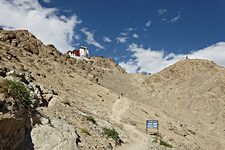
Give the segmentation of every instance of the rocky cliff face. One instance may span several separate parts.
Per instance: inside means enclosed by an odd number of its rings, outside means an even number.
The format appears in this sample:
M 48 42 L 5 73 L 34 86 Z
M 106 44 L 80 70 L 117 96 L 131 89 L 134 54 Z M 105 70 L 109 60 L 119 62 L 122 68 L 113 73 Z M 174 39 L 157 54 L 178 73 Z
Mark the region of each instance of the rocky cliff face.
M 12 115 L 11 115 L 3 114 L 5 115 L 1 115 L 0 121 L 0 125 L 1 131 L 0 129 L 1 135 L 1 139 L 0 137 L 1 143 L 0 149 L 4 150 L 5 149 L 32 149 L 33 147 L 33 143 L 31 142 L 31 138 L 30 134 L 31 128 L 29 120 L 29 117 L 25 116 L 22 116 L 19 118 Z
M 37 84 L 32 76 L 28 73 L 18 72 L 10 70 L 7 68 L 0 68 L 0 134 L 1 140 L 0 149 L 33 149 L 33 145 L 31 137 L 31 131 L 33 125 L 41 123 L 41 116 L 38 115 L 37 108 L 40 107 L 44 107 L 48 106 L 49 101 L 54 97 L 58 96 L 53 90 L 47 89 L 43 86 Z M 25 103 L 27 99 L 21 99 L 22 96 L 26 94 L 22 86 L 24 86 L 30 94 L 29 99 L 29 106 Z

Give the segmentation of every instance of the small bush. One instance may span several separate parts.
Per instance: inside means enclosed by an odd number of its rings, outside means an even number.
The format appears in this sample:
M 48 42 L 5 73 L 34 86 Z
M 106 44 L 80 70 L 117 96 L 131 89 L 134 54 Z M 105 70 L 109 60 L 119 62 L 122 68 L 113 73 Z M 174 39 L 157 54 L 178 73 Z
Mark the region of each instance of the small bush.
M 92 122 L 93 124 L 97 124 L 95 119 L 91 116 L 85 116 L 86 120 Z
M 162 140 L 160 140 L 160 145 L 162 145 L 166 147 L 172 148 L 174 147 L 170 144 Z
M 10 80 L 4 80 L 3 83 L 3 90 L 4 94 L 8 97 L 10 96 L 13 97 L 13 98 L 19 106 L 21 106 L 25 108 L 29 108 L 31 104 L 30 95 L 29 91 L 26 88 L 21 82 L 17 82 Z
M 91 135 L 87 129 L 85 128 L 81 128 L 80 131 L 82 133 L 89 135 Z
M 104 134 L 107 138 L 111 138 L 115 140 L 115 141 L 119 141 L 120 139 L 120 138 L 117 132 L 114 128 L 112 129 L 107 128 L 103 128 L 103 136 Z

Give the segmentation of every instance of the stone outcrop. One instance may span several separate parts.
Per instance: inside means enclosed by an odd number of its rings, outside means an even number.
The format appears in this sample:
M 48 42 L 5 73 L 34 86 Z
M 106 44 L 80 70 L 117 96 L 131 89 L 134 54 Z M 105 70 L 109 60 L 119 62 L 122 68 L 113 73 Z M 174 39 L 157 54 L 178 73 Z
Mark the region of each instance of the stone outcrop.
M 12 31 L 8 31 L 2 30 L 0 32 L 0 41 L 4 42 L 11 45 L 11 46 L 23 49 L 33 54 L 39 54 L 39 50 L 41 49 L 42 42 L 40 40 L 36 39 L 36 37 L 32 34 L 26 30 L 19 30 L 16 32 Z
M 12 149 L 12 150 L 17 149 L 28 149 L 28 150 L 33 148 L 33 144 L 32 142 L 30 133 L 32 128 L 31 129 L 31 125 L 30 118 L 26 115 L 20 115 L 19 117 L 17 113 L 26 113 L 22 110 L 20 111 L 19 111 L 15 114 L 8 114 L 10 113 L 4 114 L 0 114 L 0 148 L 1 150 Z
M 20 106 L 17 101 L 13 97 L 9 97 L 5 95 L 2 91 L 4 85 L 3 84 L 3 80 L 1 77 L 0 82 L 0 132 L 0 148 L 1 150 L 10 149 L 32 149 L 33 147 L 32 141 L 31 139 L 30 132 L 32 128 L 30 113 L 28 109 Z
M 27 150 L 33 149 L 33 144 L 31 134 L 32 126 L 40 122 L 42 116 L 37 117 L 37 113 L 39 113 L 35 110 L 39 107 L 45 106 L 46 107 L 52 98 L 58 94 L 53 90 L 49 90 L 43 86 L 37 84 L 32 76 L 28 73 L 24 73 L 15 71 L 11 71 L 7 68 L 0 68 L 0 149 L 2 150 L 9 149 L 13 150 L 14 149 L 29 149 Z M 18 100 L 12 97 L 7 97 L 3 91 L 4 86 L 3 81 L 6 80 L 10 80 L 23 83 L 29 90 L 31 95 L 31 105 L 29 109 L 22 107 L 18 104 Z
M 80 135 L 76 134 L 75 129 L 64 120 L 61 120 L 57 118 L 52 118 L 51 121 L 51 126 L 49 126 L 48 120 L 47 123 L 42 122 L 42 125 L 38 125 L 33 127 L 33 129 L 31 133 L 31 135 L 33 138 L 34 148 L 38 150 L 55 149 L 59 150 L 62 149 L 74 150 L 78 150 L 78 144 L 79 136 Z

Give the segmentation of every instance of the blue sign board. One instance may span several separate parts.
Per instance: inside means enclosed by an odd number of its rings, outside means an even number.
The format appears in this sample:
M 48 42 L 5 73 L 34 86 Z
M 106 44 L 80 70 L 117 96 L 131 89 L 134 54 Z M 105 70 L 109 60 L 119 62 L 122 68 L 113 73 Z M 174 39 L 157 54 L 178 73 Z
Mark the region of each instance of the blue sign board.
M 157 129 L 158 129 L 158 120 L 147 120 L 146 123 L 146 128 Z

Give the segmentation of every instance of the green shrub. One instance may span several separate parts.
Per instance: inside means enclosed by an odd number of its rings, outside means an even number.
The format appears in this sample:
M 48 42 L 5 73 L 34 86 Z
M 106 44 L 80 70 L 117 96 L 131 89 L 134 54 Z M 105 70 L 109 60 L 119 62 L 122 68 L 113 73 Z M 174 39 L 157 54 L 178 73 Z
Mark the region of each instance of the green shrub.
M 85 116 L 86 120 L 92 122 L 93 124 L 97 124 L 95 119 L 91 116 Z
M 87 129 L 85 128 L 81 128 L 80 131 L 82 133 L 89 135 L 91 135 Z
M 172 148 L 174 147 L 170 144 L 162 140 L 160 140 L 160 145 L 162 145 L 166 147 Z
M 26 88 L 21 82 L 17 82 L 10 80 L 4 80 L 3 83 L 4 87 L 3 85 L 3 90 L 4 94 L 8 97 L 10 96 L 13 97 L 13 98 L 19 106 L 26 108 L 29 108 L 31 104 L 30 95 L 29 91 Z
M 107 128 L 103 128 L 103 136 L 104 134 L 107 138 L 111 138 L 115 140 L 115 141 L 119 141 L 120 139 L 120 138 L 117 132 L 113 127 L 113 129 Z

